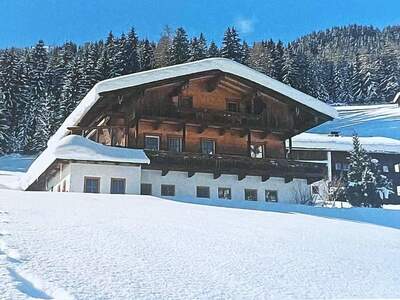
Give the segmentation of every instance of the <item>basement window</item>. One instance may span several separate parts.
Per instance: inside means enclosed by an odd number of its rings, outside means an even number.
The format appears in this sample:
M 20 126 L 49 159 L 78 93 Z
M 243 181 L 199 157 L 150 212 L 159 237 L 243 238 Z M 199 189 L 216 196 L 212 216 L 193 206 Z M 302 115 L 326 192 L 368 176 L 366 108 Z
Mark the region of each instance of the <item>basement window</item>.
M 218 188 L 218 198 L 221 199 L 231 199 L 231 188 L 227 188 L 221 187 L 222 188 Z
M 389 171 L 389 167 L 387 165 L 383 165 L 382 167 L 382 171 L 385 173 L 388 173 Z
M 262 144 L 254 144 L 250 145 L 250 154 L 251 158 L 264 158 L 265 156 L 265 146 Z
M 397 186 L 397 196 L 400 196 L 400 186 Z
M 245 200 L 252 201 L 257 201 L 257 190 L 255 189 L 246 189 L 244 190 L 245 196 Z
M 152 195 L 152 184 L 143 183 L 142 185 L 141 183 L 141 195 Z
M 196 190 L 196 194 L 198 198 L 210 198 L 210 188 L 206 186 L 197 186 Z
M 84 192 L 87 193 L 99 193 L 100 191 L 100 178 L 96 177 L 84 177 Z
M 175 185 L 168 185 L 162 184 L 161 187 L 161 196 L 175 196 Z
M 275 190 L 266 190 L 265 193 L 265 201 L 270 202 L 278 202 L 278 192 Z
M 145 138 L 145 149 L 148 150 L 158 151 L 160 147 L 160 138 L 161 137 L 157 136 L 146 135 Z
M 400 164 L 395 164 L 394 167 L 395 172 L 398 173 L 400 172 Z
M 111 178 L 110 193 L 113 194 L 125 194 L 126 184 L 126 180 L 123 178 Z

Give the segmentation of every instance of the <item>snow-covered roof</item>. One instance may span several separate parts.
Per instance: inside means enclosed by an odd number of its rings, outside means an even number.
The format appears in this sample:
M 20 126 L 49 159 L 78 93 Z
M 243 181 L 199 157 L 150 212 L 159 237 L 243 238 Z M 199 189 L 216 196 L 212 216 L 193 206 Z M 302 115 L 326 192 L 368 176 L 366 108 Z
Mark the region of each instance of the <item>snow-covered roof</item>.
M 104 162 L 133 163 L 131 164 L 149 164 L 150 160 L 146 155 L 143 150 L 137 149 L 122 148 L 106 146 L 92 141 L 83 137 L 75 135 L 70 135 L 63 138 L 57 143 L 50 146 L 42 152 L 40 156 L 34 161 L 21 181 L 21 187 L 25 190 L 32 184 L 58 159 L 83 161 Z
M 345 106 L 336 107 L 339 114 L 338 118 L 324 123 L 307 131 L 313 133 L 329 134 L 332 131 L 337 131 L 344 136 L 352 136 L 355 132 L 358 136 L 367 137 L 380 136 L 400 140 L 400 107 L 395 104 L 383 104 L 379 105 Z
M 76 126 L 84 116 L 97 101 L 100 93 L 131 87 L 138 86 L 149 83 L 172 78 L 182 76 L 208 71 L 217 70 L 244 78 L 278 92 L 312 109 L 332 118 L 337 117 L 336 109 L 320 101 L 289 86 L 267 76 L 255 70 L 229 59 L 219 58 L 211 58 L 203 60 L 141 72 L 102 81 L 96 84 L 83 99 L 77 107 L 65 121 L 48 143 L 52 143 L 60 139 L 68 133 L 67 127 Z
M 343 151 L 350 152 L 353 148 L 352 136 L 332 136 L 325 134 L 302 133 L 292 138 L 292 145 L 294 149 L 326 150 L 335 151 Z M 391 153 L 400 154 L 400 140 L 383 137 L 359 137 L 362 147 L 367 151 L 371 153 Z

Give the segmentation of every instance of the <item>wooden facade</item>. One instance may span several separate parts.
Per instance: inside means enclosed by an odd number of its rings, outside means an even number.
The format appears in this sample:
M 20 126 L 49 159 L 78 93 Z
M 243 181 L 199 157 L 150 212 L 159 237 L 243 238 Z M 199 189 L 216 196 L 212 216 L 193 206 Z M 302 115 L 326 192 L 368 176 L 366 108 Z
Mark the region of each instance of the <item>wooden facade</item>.
M 209 71 L 156 82 L 139 86 L 101 93 L 99 100 L 83 118 L 78 125 L 68 129 L 74 134 L 80 134 L 100 143 L 115 146 L 147 149 L 146 141 L 151 137 L 158 142 L 157 152 L 169 152 L 168 157 L 164 156 L 165 160 L 172 161 L 181 154 L 173 152 L 226 156 L 233 160 L 252 158 L 258 160 L 260 171 L 254 173 L 282 177 L 291 175 L 277 169 L 269 174 L 262 171 L 265 166 L 261 161 L 288 158 L 284 140 L 328 120 L 329 117 L 271 90 L 242 78 L 219 71 Z M 322 178 L 324 171 L 313 169 L 309 177 L 314 178 L 318 172 Z M 213 150 L 205 154 L 203 144 L 212 145 Z M 178 169 L 182 167 L 171 163 L 169 169 Z M 150 168 L 160 165 L 159 156 L 158 163 L 151 163 Z M 179 145 L 170 150 L 172 141 Z M 308 178 L 307 174 L 299 174 L 304 178 Z M 303 170 L 309 170 L 305 163 Z M 242 163 L 241 168 L 247 168 Z M 192 154 L 192 159 L 197 159 Z

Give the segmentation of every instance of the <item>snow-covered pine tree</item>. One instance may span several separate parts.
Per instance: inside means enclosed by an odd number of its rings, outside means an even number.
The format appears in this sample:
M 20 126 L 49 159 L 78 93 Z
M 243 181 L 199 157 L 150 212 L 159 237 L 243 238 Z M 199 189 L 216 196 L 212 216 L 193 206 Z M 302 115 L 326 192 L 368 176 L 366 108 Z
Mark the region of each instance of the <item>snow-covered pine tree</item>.
M 189 47 L 189 43 L 186 32 L 182 27 L 179 27 L 176 31 L 172 43 L 170 51 L 170 60 L 171 64 L 178 64 L 183 63 L 188 61 L 190 57 Z
M 387 177 L 383 175 L 380 169 L 379 163 L 376 159 L 372 159 L 363 148 L 357 135 L 353 135 L 353 149 L 350 153 L 349 162 L 349 170 L 347 176 L 346 198 L 349 203 L 354 206 L 375 207 L 381 207 L 383 203 L 383 199 L 391 192 L 391 184 Z
M 230 28 L 231 27 L 228 27 L 224 34 L 221 51 L 220 52 L 222 57 L 227 58 L 234 60 L 238 62 L 241 62 L 243 58 L 242 47 L 240 41 L 240 39 L 238 33 L 234 27 Z
M 220 53 L 219 49 L 215 43 L 216 42 L 212 41 L 211 42 L 207 51 L 207 57 L 220 57 Z
M 152 44 L 150 43 L 148 39 L 146 39 L 140 43 L 139 50 L 140 48 L 139 54 L 140 70 L 144 71 L 147 70 L 154 68 L 154 48 Z
M 76 106 L 81 99 L 81 94 L 82 90 L 80 84 L 81 83 L 80 78 L 81 78 L 79 57 L 76 57 L 71 63 L 67 65 L 67 69 L 66 74 L 64 81 L 61 99 L 60 108 L 60 118 L 65 119 L 72 111 Z
M 6 109 L 4 101 L 5 100 L 2 94 L 0 92 L 0 155 L 2 155 L 10 151 L 10 147 L 9 130 L 8 119 L 9 121 L 9 115 Z
M 242 56 L 241 61 L 239 61 L 243 64 L 248 66 L 249 64 L 250 50 L 249 46 L 246 41 L 243 41 L 241 48 Z
M 138 50 L 138 38 L 134 28 L 131 28 L 131 29 L 128 34 L 126 42 L 126 62 L 125 67 L 123 73 L 125 74 L 129 74 L 134 73 L 139 71 L 140 69 Z
M 127 42 L 125 35 L 126 34 L 122 34 L 120 38 L 115 40 L 113 44 L 111 44 L 108 46 L 110 65 L 110 72 L 108 77 L 111 78 L 117 77 L 125 74 L 124 73 L 124 72 L 128 55 Z
M 29 76 L 29 107 L 28 108 L 33 118 L 33 125 L 32 129 L 34 130 L 32 140 L 30 152 L 36 153 L 44 149 L 46 146 L 47 141 L 50 135 L 50 121 L 51 123 L 46 87 L 46 72 L 48 61 L 48 57 L 47 48 L 42 40 L 40 40 L 31 52 L 31 66 Z
M 280 81 L 283 81 L 283 77 L 284 71 L 283 73 L 284 57 L 284 46 L 282 42 L 278 41 L 274 46 L 273 51 L 272 49 L 273 64 L 274 68 L 271 73 L 270 76 Z
M 195 37 L 193 37 L 190 43 L 190 61 L 195 61 L 203 59 L 207 57 L 207 50 L 206 41 L 202 33 L 201 33 L 199 38 Z
M 165 27 L 157 44 L 155 48 L 154 53 L 155 67 L 157 68 L 164 67 L 170 65 L 170 50 L 172 42 L 172 32 L 169 26 L 165 26 Z

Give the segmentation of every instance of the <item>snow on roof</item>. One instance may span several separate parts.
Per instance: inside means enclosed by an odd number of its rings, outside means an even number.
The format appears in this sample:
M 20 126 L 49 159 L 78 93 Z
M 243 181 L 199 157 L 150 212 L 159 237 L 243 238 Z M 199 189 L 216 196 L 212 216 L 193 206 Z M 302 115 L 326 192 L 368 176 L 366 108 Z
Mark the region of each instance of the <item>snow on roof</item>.
M 83 99 L 77 107 L 65 121 L 48 143 L 52 143 L 57 141 L 67 134 L 67 127 L 76 126 L 83 117 L 97 101 L 100 93 L 110 91 L 137 86 L 152 82 L 207 71 L 217 70 L 244 78 L 278 92 L 314 110 L 333 118 L 337 117 L 337 112 L 334 108 L 314 98 L 248 67 L 229 59 L 219 58 L 211 58 L 203 60 L 141 72 L 102 81 L 96 84 Z
M 56 144 L 54 144 L 43 151 L 39 157 L 34 161 L 21 181 L 21 187 L 25 190 L 46 171 L 51 164 L 58 159 L 85 161 L 108 162 L 143 164 L 149 164 L 150 160 L 146 155 L 143 150 L 114 147 L 106 146 L 92 141 L 83 137 L 75 135 L 70 135 L 63 138 Z
M 292 142 L 293 148 L 302 149 L 328 150 L 335 151 L 343 151 L 350 152 L 353 148 L 352 136 L 330 136 L 326 134 L 302 133 L 292 138 Z M 371 153 L 393 153 L 400 154 L 400 142 L 399 140 L 383 137 L 359 137 L 362 147 L 367 151 Z
M 308 133 L 315 133 L 328 134 L 333 131 L 337 131 L 344 136 L 351 136 L 356 133 L 359 136 L 367 137 L 370 136 L 378 136 L 396 139 L 400 140 L 400 107 L 395 104 L 382 104 L 380 105 L 345 106 L 336 107 L 339 114 L 338 118 L 320 125 L 309 130 Z

